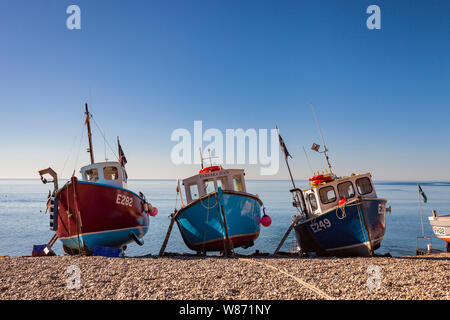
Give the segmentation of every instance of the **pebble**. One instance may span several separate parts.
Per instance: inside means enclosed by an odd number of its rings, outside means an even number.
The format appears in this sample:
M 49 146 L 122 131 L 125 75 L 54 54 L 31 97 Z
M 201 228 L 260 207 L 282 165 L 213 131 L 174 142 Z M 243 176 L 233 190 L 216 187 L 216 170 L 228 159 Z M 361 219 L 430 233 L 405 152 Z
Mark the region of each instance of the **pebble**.
M 192 299 L 287 300 L 300 300 L 323 299 L 328 296 L 337 299 L 351 300 L 382 299 L 427 299 L 450 300 L 450 257 L 446 255 L 435 257 L 403 257 L 399 258 L 385 257 L 363 258 L 309 258 L 278 256 L 250 257 L 243 259 L 236 257 L 227 258 L 215 256 L 203 257 L 169 257 L 111 258 L 61 255 L 52 257 L 17 257 L 0 259 L 0 299 L 76 299 L 105 299 L 109 300 L 120 299 L 140 300 L 151 299 Z M 76 274 L 67 270 L 71 266 L 76 266 L 80 269 L 79 287 L 76 286 Z M 295 277 L 319 290 L 312 290 L 296 281 Z

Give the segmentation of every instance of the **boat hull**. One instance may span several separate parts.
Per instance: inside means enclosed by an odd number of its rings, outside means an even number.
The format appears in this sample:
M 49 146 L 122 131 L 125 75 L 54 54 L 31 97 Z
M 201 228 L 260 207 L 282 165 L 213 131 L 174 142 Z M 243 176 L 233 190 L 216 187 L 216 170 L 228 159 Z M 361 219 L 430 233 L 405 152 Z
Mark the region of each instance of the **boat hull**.
M 338 206 L 322 214 L 296 223 L 295 228 L 296 238 L 302 249 L 307 252 L 315 252 L 319 255 L 350 256 L 372 256 L 375 250 L 379 248 L 385 232 L 386 199 L 356 199 L 341 206 Z
M 149 218 L 145 206 L 145 200 L 129 190 L 113 186 L 73 180 L 59 190 L 55 199 L 56 217 L 57 224 L 56 229 L 56 234 L 63 244 L 65 251 L 69 253 L 79 253 L 80 249 L 86 251 L 93 251 L 94 246 L 102 246 L 119 248 L 133 241 L 133 238 L 141 239 L 148 232 Z
M 445 216 L 429 217 L 429 220 L 432 227 L 433 231 L 437 238 L 441 239 L 447 242 L 448 243 L 450 243 L 450 215 L 443 215 Z
M 192 250 L 201 252 L 212 251 L 224 251 L 226 241 L 225 223 L 227 227 L 229 241 L 232 248 L 242 247 L 246 248 L 252 246 L 260 232 L 260 223 L 262 202 L 255 196 L 245 193 L 227 191 L 219 192 L 212 193 L 193 202 L 179 211 L 176 217 L 176 221 L 185 244 Z M 222 207 L 225 214 L 225 222 L 219 208 Z

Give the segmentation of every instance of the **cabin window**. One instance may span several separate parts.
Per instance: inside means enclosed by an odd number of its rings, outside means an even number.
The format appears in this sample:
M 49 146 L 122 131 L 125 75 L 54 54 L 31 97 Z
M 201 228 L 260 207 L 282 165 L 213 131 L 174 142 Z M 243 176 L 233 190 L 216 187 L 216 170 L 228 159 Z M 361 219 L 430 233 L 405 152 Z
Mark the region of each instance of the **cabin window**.
M 360 178 L 356 180 L 356 183 L 359 194 L 362 195 L 368 194 L 372 192 L 373 191 L 372 186 L 372 185 L 369 178 L 367 177 L 363 177 L 365 178 Z
M 218 178 L 216 181 L 218 189 L 220 187 L 223 189 L 221 190 L 225 190 L 229 189 L 227 187 L 227 181 L 226 177 L 222 178 Z
M 242 179 L 240 175 L 236 175 L 238 176 L 233 176 L 233 186 L 235 191 L 243 191 Z
M 329 187 L 325 187 L 321 188 L 319 192 L 321 201 L 324 204 L 332 203 L 332 202 L 336 201 L 336 196 L 334 188 L 331 186 L 327 186 Z
M 311 192 L 308 196 L 308 198 L 312 211 L 316 211 L 318 208 L 317 201 L 315 195 L 312 193 Z
M 346 182 L 345 182 L 338 184 L 338 191 L 340 198 L 344 198 L 347 199 L 351 198 L 355 196 L 355 191 L 352 182 L 348 181 Z
M 99 177 L 98 176 L 98 172 L 97 168 L 93 168 L 85 171 L 86 181 L 93 182 L 94 182 L 98 181 Z
M 192 201 L 193 200 L 195 200 L 199 198 L 198 185 L 195 183 L 189 185 L 189 189 Z
M 104 167 L 103 170 L 104 179 L 109 180 L 118 180 L 118 171 L 117 167 Z
M 215 191 L 214 180 L 206 180 L 204 181 L 205 193 L 207 194 L 211 193 Z

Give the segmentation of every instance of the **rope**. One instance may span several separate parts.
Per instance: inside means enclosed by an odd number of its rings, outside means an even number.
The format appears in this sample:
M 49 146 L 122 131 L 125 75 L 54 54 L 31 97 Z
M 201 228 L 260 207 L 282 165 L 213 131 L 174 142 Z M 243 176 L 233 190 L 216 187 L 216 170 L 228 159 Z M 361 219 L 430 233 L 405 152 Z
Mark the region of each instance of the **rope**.
M 245 258 L 239 258 L 239 260 L 249 262 L 266 266 L 268 268 L 272 269 L 281 273 L 296 280 L 299 284 L 320 296 L 321 297 L 327 300 L 335 300 L 335 298 L 329 295 L 325 292 L 318 288 L 295 276 L 290 274 L 283 270 L 273 266 L 269 264 L 264 263 L 249 259 Z
M 342 219 L 346 218 L 345 205 L 341 206 L 339 206 L 339 208 L 342 212 L 342 216 L 340 217 L 339 218 L 338 211 L 337 209 L 336 211 L 336 217 L 340 220 L 344 220 Z
M 221 209 L 218 205 L 218 217 L 221 228 L 223 238 L 226 238 L 226 236 L 224 225 L 224 221 L 222 221 Z M 223 241 L 224 251 L 225 254 L 227 254 L 227 247 L 230 244 L 226 242 L 229 240 L 228 239 L 225 239 L 225 241 Z M 219 202 L 217 191 L 215 195 L 216 201 L 216 205 L 219 204 L 220 200 Z M 228 248 L 230 251 L 231 249 L 232 248 Z M 225 215 L 224 211 L 223 214 L 224 215 Z
M 77 136 L 75 136 L 70 149 L 69 148 L 69 152 L 62 168 L 60 172 L 59 177 L 62 177 L 62 175 L 69 159 L 72 153 L 72 151 L 74 147 L 75 143 L 77 139 Z
M 209 206 L 210 198 L 212 197 L 208 197 L 208 206 L 207 211 L 206 224 L 204 232 L 204 235 L 202 248 L 202 252 L 205 252 L 206 233 L 208 228 L 209 218 Z
M 91 119 L 92 119 L 95 125 L 99 131 L 103 138 L 105 143 L 108 145 L 111 150 L 111 151 L 118 161 L 120 162 L 120 160 L 118 156 L 107 140 L 103 132 L 100 127 L 97 123 L 92 115 L 91 114 Z
M 65 166 L 66 168 L 67 163 L 70 158 L 72 154 L 72 151 L 74 148 L 75 143 L 77 139 L 77 136 L 75 136 L 71 147 L 69 150 L 68 156 L 67 157 L 65 161 L 62 169 L 60 172 L 59 176 L 62 177 L 62 175 L 64 172 Z M 82 119 L 81 124 L 81 131 L 80 136 L 82 136 L 84 131 L 84 122 Z M 80 139 L 80 148 L 81 146 L 81 137 Z M 79 147 L 78 151 L 80 149 Z
M 366 235 L 364 231 L 364 227 L 361 219 L 361 214 L 359 208 L 360 207 L 357 207 L 358 215 L 360 222 L 361 227 L 364 237 L 365 242 L 367 242 L 367 240 Z
M 78 165 L 79 156 L 81 148 L 82 140 L 84 136 L 84 130 L 83 130 L 82 131 L 82 133 L 80 138 L 80 142 L 76 158 L 74 165 L 74 170 L 72 176 L 74 176 L 75 171 Z M 83 124 L 83 128 L 84 129 L 84 126 L 86 124 Z
M 79 250 L 80 255 L 81 253 L 81 249 L 79 233 L 79 220 L 78 222 L 79 211 L 78 209 L 76 197 L 75 185 L 73 182 L 72 186 L 73 192 L 74 206 L 75 204 L 76 219 L 77 237 L 78 246 Z
M 209 207 L 209 203 L 210 203 L 209 201 L 211 197 L 208 197 L 208 206 L 206 206 L 203 204 L 203 200 L 200 201 L 201 205 L 206 209 L 209 210 L 214 208 L 218 203 L 218 201 L 216 201 L 216 202 L 213 206 Z

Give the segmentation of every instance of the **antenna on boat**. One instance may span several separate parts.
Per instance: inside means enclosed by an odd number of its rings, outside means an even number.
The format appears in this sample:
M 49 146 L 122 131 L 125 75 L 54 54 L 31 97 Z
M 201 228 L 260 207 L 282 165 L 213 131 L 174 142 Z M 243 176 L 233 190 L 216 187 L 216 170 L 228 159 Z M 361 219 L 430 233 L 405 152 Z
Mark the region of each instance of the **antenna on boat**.
M 310 169 L 313 175 L 314 175 L 314 172 L 311 166 L 309 159 L 309 157 L 308 157 L 305 149 L 303 145 L 302 147 L 308 164 L 308 166 Z
M 220 158 L 217 156 L 211 156 L 211 149 L 208 149 L 209 157 L 203 158 L 202 151 L 201 147 L 199 148 L 200 152 L 201 166 L 202 169 L 204 169 L 204 160 L 207 159 L 210 161 L 210 166 L 212 166 L 212 160 L 210 159 L 216 158 Z
M 319 153 L 323 153 L 325 156 L 331 174 L 333 174 L 332 166 L 331 166 L 328 155 L 327 156 L 327 151 L 329 151 L 326 146 L 325 142 L 320 126 L 318 119 L 316 115 L 315 109 L 313 104 L 311 103 L 310 103 L 316 123 L 317 126 L 320 134 L 323 145 L 324 150 L 323 151 L 319 151 L 320 145 L 313 143 L 311 149 Z
M 203 161 L 202 148 L 201 147 L 199 148 L 201 163 L 201 168 L 203 169 L 204 168 Z
M 90 123 L 90 118 L 93 116 L 89 113 L 88 109 L 88 105 L 86 102 L 85 106 L 85 110 L 86 118 L 85 122 L 87 125 L 88 135 L 89 143 L 89 147 L 87 151 L 90 153 L 91 164 L 95 164 L 94 157 L 92 142 L 92 137 Z
M 212 157 L 211 154 L 211 149 L 209 148 L 208 150 L 209 158 L 208 158 L 210 162 L 210 166 L 212 166 L 212 160 L 210 159 L 217 158 L 219 157 L 217 156 Z

